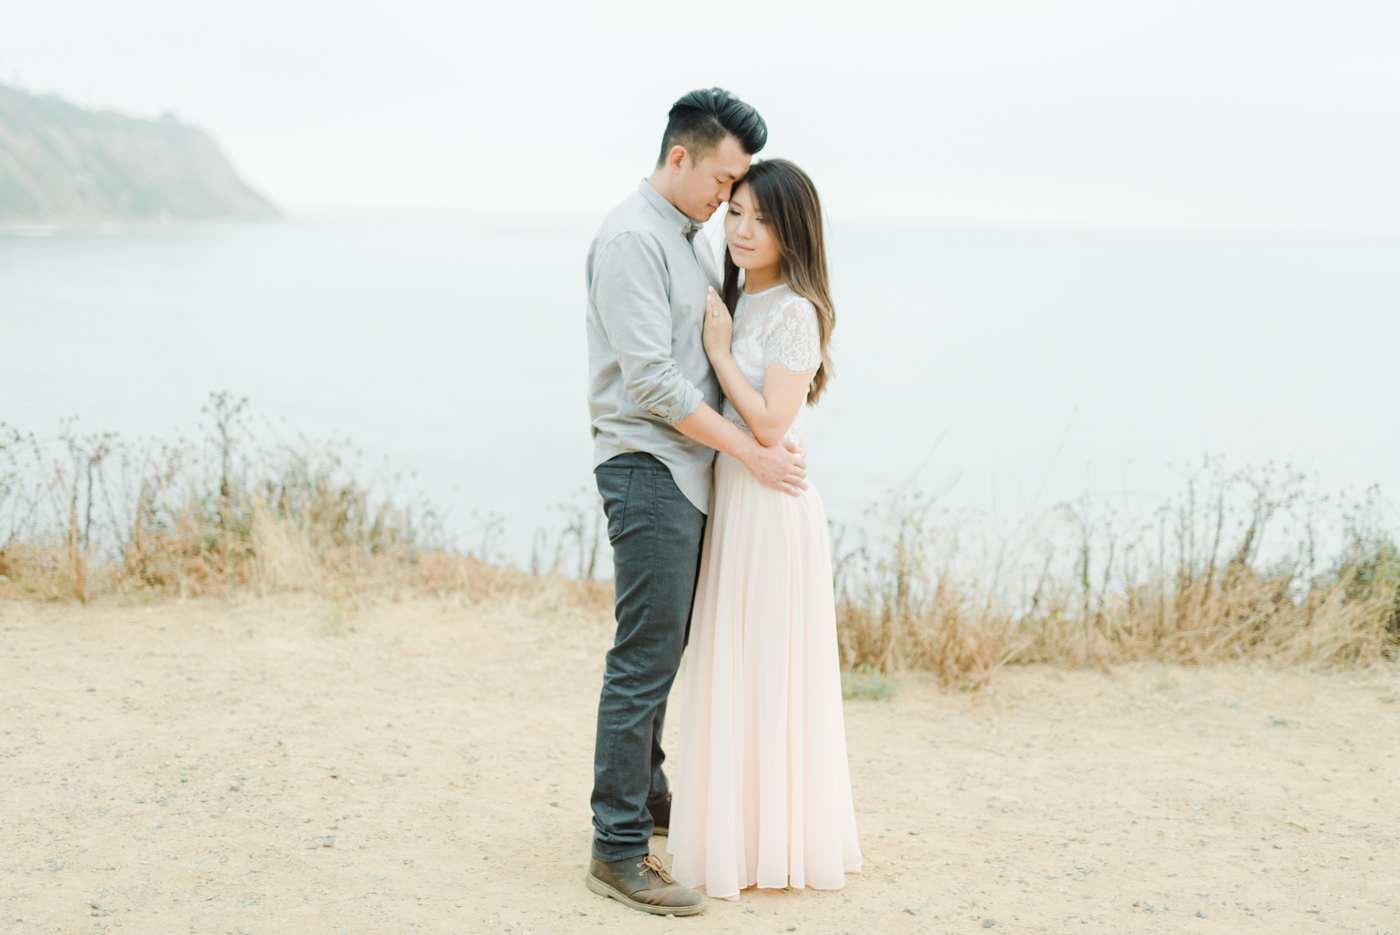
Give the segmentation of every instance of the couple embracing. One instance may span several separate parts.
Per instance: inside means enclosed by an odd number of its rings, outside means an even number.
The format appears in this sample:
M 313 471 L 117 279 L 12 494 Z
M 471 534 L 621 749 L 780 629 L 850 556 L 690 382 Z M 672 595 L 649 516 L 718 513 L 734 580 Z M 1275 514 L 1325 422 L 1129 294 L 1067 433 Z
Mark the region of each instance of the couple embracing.
M 703 912 L 708 896 L 736 899 L 747 887 L 838 889 L 861 864 L 847 762 L 827 525 L 822 501 L 807 479 L 799 425 L 804 404 L 817 401 L 832 369 L 826 348 L 833 327 L 819 199 L 808 175 L 788 160 L 750 161 L 766 142 L 766 124 L 752 107 L 719 88 L 687 93 L 671 109 L 656 169 L 605 219 L 587 255 L 589 392 L 595 471 L 614 555 L 616 638 L 607 658 L 598 715 L 592 801 L 594 834 L 586 883 L 591 890 L 643 911 L 681 916 Z M 676 794 L 671 796 L 661 743 L 668 696 L 687 645 Z M 697 230 L 724 204 L 726 249 L 722 270 Z M 649 850 L 652 833 L 668 835 L 671 871 Z

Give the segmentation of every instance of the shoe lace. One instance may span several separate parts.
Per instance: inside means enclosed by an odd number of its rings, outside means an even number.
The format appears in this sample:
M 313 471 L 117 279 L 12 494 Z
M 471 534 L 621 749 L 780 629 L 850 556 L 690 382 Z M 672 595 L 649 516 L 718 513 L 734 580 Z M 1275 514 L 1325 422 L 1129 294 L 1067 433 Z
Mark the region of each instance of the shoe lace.
M 655 873 L 660 877 L 662 881 L 668 884 L 676 882 L 666 871 L 659 858 L 652 854 L 648 854 L 638 865 L 638 866 Z

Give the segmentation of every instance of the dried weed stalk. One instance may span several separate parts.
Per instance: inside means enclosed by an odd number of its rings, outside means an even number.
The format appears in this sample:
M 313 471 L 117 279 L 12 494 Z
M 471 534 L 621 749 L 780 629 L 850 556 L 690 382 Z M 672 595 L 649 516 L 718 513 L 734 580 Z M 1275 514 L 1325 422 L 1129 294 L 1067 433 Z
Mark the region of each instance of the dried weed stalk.
M 1007 663 L 1050 662 L 1075 666 L 1099 666 L 1146 659 L 1192 664 L 1230 660 L 1257 660 L 1284 666 L 1366 666 L 1400 655 L 1400 556 L 1383 520 L 1388 508 L 1374 490 L 1330 523 L 1341 544 L 1335 560 L 1320 566 L 1317 543 L 1326 528 L 1327 498 L 1307 494 L 1303 476 L 1269 469 L 1228 473 L 1213 460 L 1186 479 L 1185 492 L 1146 517 L 1134 519 L 1087 495 L 1007 532 L 989 531 L 987 517 L 934 513 L 935 501 L 919 493 L 898 493 L 874 512 L 883 535 L 876 546 L 837 552 L 838 629 L 843 662 L 849 669 L 920 669 L 935 672 L 946 685 L 977 688 Z
M 1145 659 L 1191 664 L 1244 659 L 1289 666 L 1365 666 L 1400 655 L 1400 564 L 1389 509 L 1375 492 L 1344 509 L 1308 492 L 1302 476 L 1270 469 L 1231 473 L 1210 460 L 1185 480 L 1183 494 L 1144 515 L 1128 503 L 1087 496 L 1004 529 L 982 514 L 950 514 L 924 493 L 901 491 L 871 511 L 880 539 L 850 550 L 838 536 L 833 554 L 840 649 L 846 669 L 886 674 L 903 669 L 931 670 L 948 686 L 978 687 L 1006 664 L 1040 662 L 1092 667 Z M 596 503 L 561 507 L 567 521 L 552 550 L 537 539 L 529 573 L 486 561 L 500 519 L 486 522 L 479 557 L 446 549 L 436 513 L 401 496 L 401 478 L 362 483 L 344 445 L 261 441 L 246 421 L 246 402 L 220 393 L 205 408 L 211 428 L 199 443 L 124 442 L 109 434 L 81 435 L 70 423 L 54 438 L 42 440 L 0 428 L 0 597 L 84 601 L 102 593 L 136 598 L 311 590 L 353 602 L 357 595 L 450 594 L 473 601 L 500 597 L 543 610 L 605 615 L 611 604 L 611 584 L 592 581 L 603 537 Z
M 362 594 L 451 593 L 472 600 L 503 596 L 592 609 L 611 606 L 611 588 L 604 583 L 534 576 L 445 548 L 438 515 L 430 507 L 406 501 L 401 477 L 368 484 L 358 479 L 346 444 L 268 442 L 259 438 L 246 419 L 246 401 L 217 392 L 205 408 L 211 431 L 198 443 L 123 442 L 111 435 L 82 436 L 68 423 L 54 439 L 40 439 L 0 428 L 0 597 L 85 601 L 100 593 L 132 597 L 228 595 L 241 588 L 260 593 L 312 590 L 340 598 Z M 587 531 L 579 517 L 576 537 L 582 547 Z M 579 567 L 591 571 L 593 557 Z

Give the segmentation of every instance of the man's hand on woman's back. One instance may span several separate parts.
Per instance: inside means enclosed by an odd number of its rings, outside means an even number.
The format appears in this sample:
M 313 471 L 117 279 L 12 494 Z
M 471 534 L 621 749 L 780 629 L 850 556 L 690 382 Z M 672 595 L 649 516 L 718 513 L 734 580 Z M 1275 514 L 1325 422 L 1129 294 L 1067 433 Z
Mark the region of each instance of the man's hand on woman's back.
M 767 448 L 702 401 L 697 411 L 675 424 L 675 428 L 687 436 L 713 449 L 727 453 L 739 460 L 760 483 L 782 492 L 798 497 L 807 488 L 805 466 L 805 449 L 799 444 L 783 439 L 780 444 Z
M 798 496 L 807 489 L 805 465 L 805 449 L 799 444 L 783 438 L 780 444 L 768 447 L 756 444 L 752 449 L 738 456 L 741 461 L 754 477 L 766 486 L 793 496 Z

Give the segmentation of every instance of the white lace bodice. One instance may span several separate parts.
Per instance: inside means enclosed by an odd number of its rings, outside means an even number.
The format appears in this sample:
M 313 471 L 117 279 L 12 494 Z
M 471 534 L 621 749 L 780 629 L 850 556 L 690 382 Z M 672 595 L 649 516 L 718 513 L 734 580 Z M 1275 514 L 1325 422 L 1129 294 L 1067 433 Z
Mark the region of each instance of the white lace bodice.
M 776 362 L 792 373 L 814 372 L 822 360 L 816 310 L 808 300 L 797 295 L 784 283 L 758 293 L 748 294 L 741 290 L 734 314 L 731 353 L 744 376 L 754 389 L 763 393 L 765 371 Z M 746 431 L 748 427 L 727 397 L 721 407 L 724 417 Z M 800 409 L 784 438 L 801 442 L 800 426 L 803 414 Z

